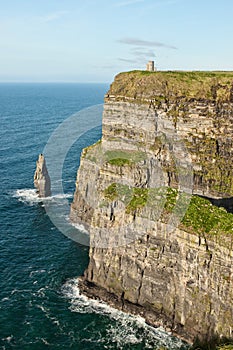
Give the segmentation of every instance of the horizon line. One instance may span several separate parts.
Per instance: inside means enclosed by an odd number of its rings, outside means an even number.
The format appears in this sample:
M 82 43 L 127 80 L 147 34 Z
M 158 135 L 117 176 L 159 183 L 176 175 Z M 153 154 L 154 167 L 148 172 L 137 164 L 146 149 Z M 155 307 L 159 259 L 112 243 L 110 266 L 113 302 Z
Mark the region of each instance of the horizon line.
M 95 81 L 91 82 L 86 81 L 0 81 L 0 84 L 111 84 L 108 82 L 99 82 Z

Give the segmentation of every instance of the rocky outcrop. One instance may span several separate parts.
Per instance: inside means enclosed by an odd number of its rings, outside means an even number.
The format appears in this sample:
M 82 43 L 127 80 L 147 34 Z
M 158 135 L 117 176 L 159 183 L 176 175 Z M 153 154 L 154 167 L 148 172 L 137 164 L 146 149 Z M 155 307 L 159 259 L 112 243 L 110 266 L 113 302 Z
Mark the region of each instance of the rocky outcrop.
M 40 154 L 36 163 L 36 170 L 34 176 L 34 183 L 35 187 L 37 190 L 38 195 L 43 198 L 46 197 L 51 196 L 51 184 L 49 175 L 47 170 L 45 158 L 44 158 L 43 154 Z
M 109 249 L 91 248 L 90 253 L 90 262 L 85 274 L 85 280 L 93 283 L 108 292 L 100 294 L 98 290 L 91 288 L 84 282 L 83 290 L 112 303 L 123 310 L 141 314 L 150 325 L 161 326 L 189 341 L 193 341 L 197 336 L 200 340 L 213 338 L 216 334 L 232 337 L 233 302 L 233 259 L 232 248 L 225 248 L 213 239 L 196 236 L 179 229 L 175 229 L 172 233 L 168 234 L 164 223 L 159 223 L 153 230 L 133 243 L 124 247 Z M 109 298 L 109 294 L 116 294 L 117 300 Z M 137 305 L 136 309 L 131 305 Z
M 216 335 L 233 337 L 233 269 L 233 215 L 222 208 L 215 207 L 205 198 L 211 198 L 215 204 L 226 203 L 226 207 L 232 208 L 233 184 L 233 97 L 233 73 L 224 73 L 132 72 L 118 75 L 106 96 L 103 118 L 103 135 L 101 140 L 83 151 L 77 177 L 75 197 L 71 207 L 71 219 L 86 226 L 90 233 L 90 262 L 81 283 L 82 290 L 89 295 L 99 296 L 120 308 L 142 314 L 152 325 L 162 325 L 191 342 L 197 337 L 206 340 Z

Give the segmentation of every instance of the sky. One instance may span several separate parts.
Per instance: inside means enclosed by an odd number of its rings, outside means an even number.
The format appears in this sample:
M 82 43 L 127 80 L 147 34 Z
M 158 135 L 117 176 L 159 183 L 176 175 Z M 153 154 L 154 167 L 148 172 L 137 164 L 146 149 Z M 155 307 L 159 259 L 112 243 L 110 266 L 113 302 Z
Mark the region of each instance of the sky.
M 103 82 L 110 83 L 117 73 L 136 69 L 144 69 L 148 60 L 155 60 L 157 68 L 161 70 L 233 70 L 233 0 L 74 0 L 0 0 L 0 82 Z

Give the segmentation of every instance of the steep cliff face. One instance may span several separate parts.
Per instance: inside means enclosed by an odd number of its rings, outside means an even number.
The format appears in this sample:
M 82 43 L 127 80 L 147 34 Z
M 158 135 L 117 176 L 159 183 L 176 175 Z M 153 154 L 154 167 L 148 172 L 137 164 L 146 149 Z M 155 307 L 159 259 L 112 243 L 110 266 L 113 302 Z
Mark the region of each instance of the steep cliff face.
M 233 74 L 170 73 L 142 74 L 136 72 L 129 74 L 121 74 L 117 77 L 106 98 L 106 103 L 103 121 L 103 140 L 112 142 L 114 138 L 119 138 L 127 143 L 132 140 L 136 147 L 154 148 L 154 151 L 164 151 L 159 139 L 155 139 L 156 132 L 160 132 L 173 139 L 176 137 L 184 142 L 187 150 L 191 157 L 194 173 L 194 188 L 192 192 L 212 197 L 226 197 L 233 194 L 232 164 L 233 104 Z M 171 159 L 168 154 L 160 154 L 156 156 L 168 170 L 173 180 L 177 178 Z M 183 153 L 179 156 L 182 160 Z
M 216 334 L 233 337 L 233 252 L 232 248 L 233 226 L 233 215 L 222 208 L 214 207 L 208 200 L 195 196 L 190 199 L 185 193 L 211 198 L 220 205 L 224 203 L 229 210 L 232 206 L 233 188 L 233 141 L 233 73 L 159 73 L 131 72 L 118 75 L 106 96 L 103 118 L 103 137 L 98 143 L 84 150 L 77 177 L 76 190 L 71 209 L 72 221 L 84 224 L 91 234 L 90 262 L 81 287 L 89 294 L 99 294 L 124 309 L 143 314 L 147 321 L 155 325 L 162 325 L 191 341 L 198 337 L 202 339 L 209 338 Z M 111 299 L 109 292 L 116 296 Z

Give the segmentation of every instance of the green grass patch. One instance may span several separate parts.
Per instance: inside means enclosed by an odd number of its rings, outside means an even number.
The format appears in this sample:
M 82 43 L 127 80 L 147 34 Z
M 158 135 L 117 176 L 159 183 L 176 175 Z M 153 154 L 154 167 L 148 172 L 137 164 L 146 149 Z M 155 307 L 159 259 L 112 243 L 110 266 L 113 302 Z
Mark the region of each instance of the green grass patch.
M 159 71 L 155 72 L 141 71 L 131 71 L 129 72 L 121 73 L 117 75 L 113 84 L 111 85 L 109 93 L 110 95 L 130 97 L 139 102 L 144 98 L 164 101 L 171 100 L 177 100 L 177 98 L 184 98 L 188 99 L 192 98 L 201 99 L 215 100 L 219 102 L 225 102 L 229 101 L 231 94 L 231 87 L 233 83 L 233 72 L 207 71 Z
M 113 183 L 103 191 L 104 198 L 109 201 L 117 200 L 121 200 L 125 204 L 127 213 L 131 213 L 140 208 L 142 208 L 146 205 L 152 208 L 156 208 L 156 203 L 161 207 L 164 203 L 167 197 L 167 189 L 166 187 L 147 189 L 149 188 L 144 188 L 134 187 L 132 188 L 126 185 Z
M 104 190 L 104 197 L 109 200 L 112 201 L 115 199 L 117 199 L 118 195 L 117 189 L 117 185 L 118 184 L 114 183 L 112 184 L 105 189 Z
M 182 223 L 185 227 L 190 228 L 196 233 L 201 235 L 205 233 L 213 235 L 226 234 L 233 234 L 233 214 L 227 212 L 224 208 L 220 208 L 213 205 L 211 203 L 209 200 L 202 198 L 198 196 L 192 196 L 190 204 L 182 221 Z
M 176 204 L 177 200 L 178 191 L 175 189 L 171 188 L 167 188 L 167 192 L 165 205 L 164 206 L 164 210 L 169 212 L 170 214 L 174 208 Z
M 137 151 L 133 151 L 113 150 L 109 150 L 104 155 L 107 162 L 112 165 L 121 166 L 130 165 L 141 161 L 145 159 L 146 158 L 146 154 L 143 152 Z
M 116 159 L 112 159 L 107 162 L 112 165 L 119 166 L 119 167 L 121 166 L 130 165 L 131 163 L 132 162 L 128 159 L 120 158 L 114 158 Z
M 116 183 L 112 183 L 112 184 L 105 189 L 104 188 L 103 194 L 106 200 L 110 200 L 111 201 L 119 199 L 126 205 L 129 203 L 132 195 L 132 190 L 129 186 L 121 184 Z
M 133 188 L 132 195 L 132 197 L 130 201 L 126 207 L 126 213 L 130 213 L 140 208 L 142 208 L 147 204 L 148 194 L 149 190 L 146 188 Z

